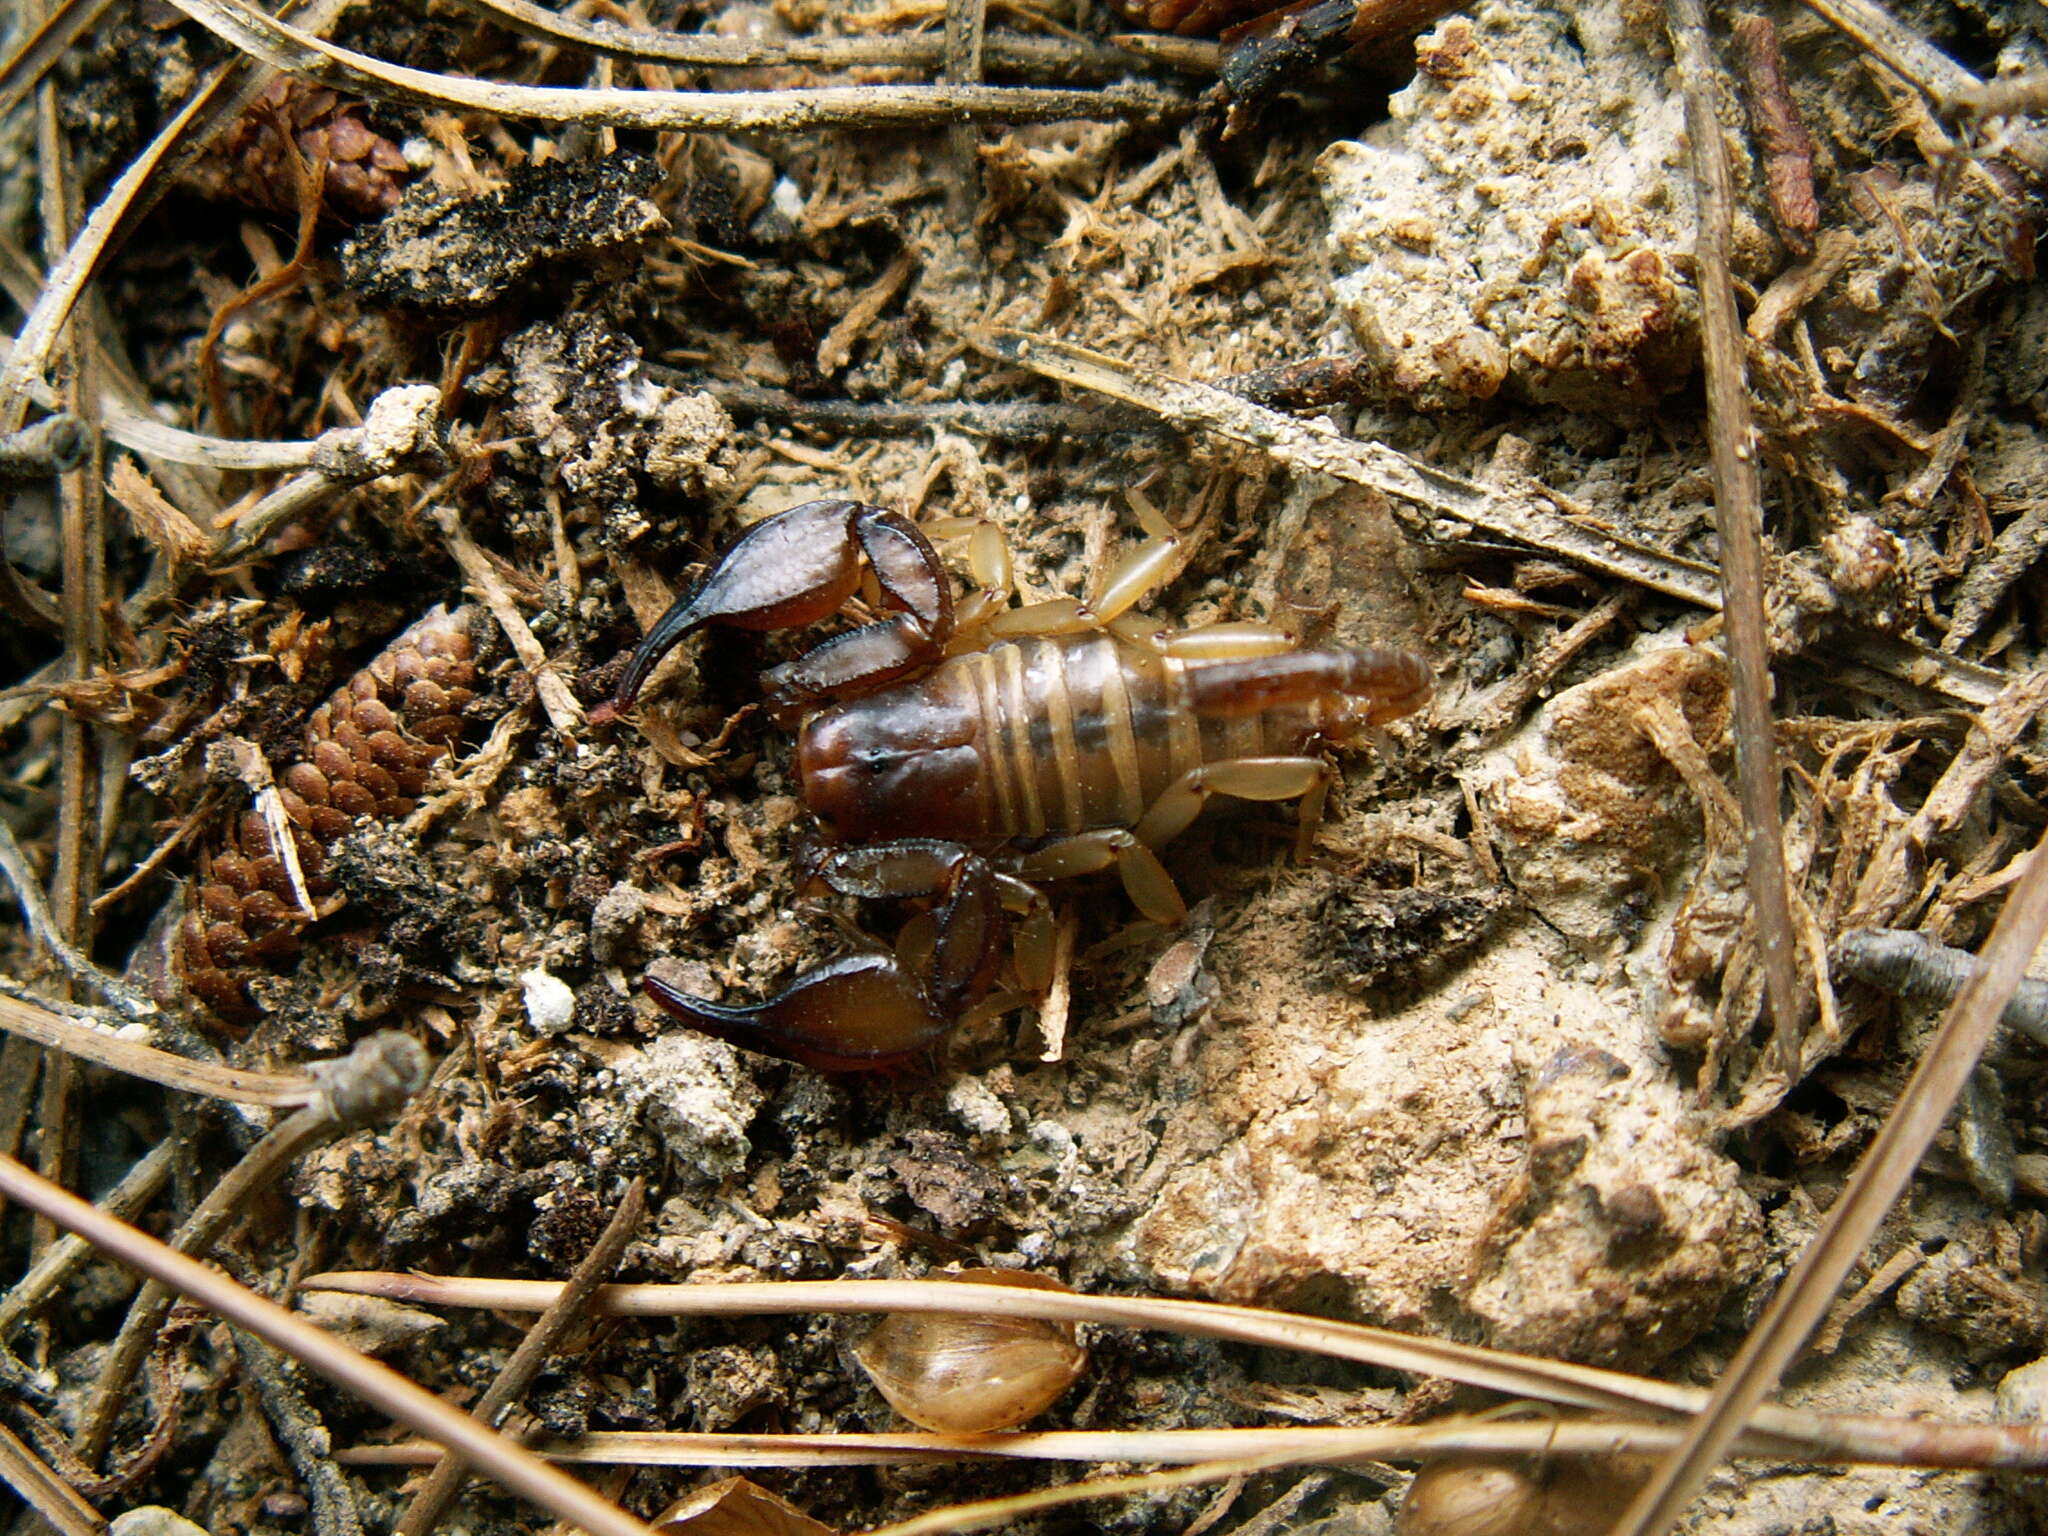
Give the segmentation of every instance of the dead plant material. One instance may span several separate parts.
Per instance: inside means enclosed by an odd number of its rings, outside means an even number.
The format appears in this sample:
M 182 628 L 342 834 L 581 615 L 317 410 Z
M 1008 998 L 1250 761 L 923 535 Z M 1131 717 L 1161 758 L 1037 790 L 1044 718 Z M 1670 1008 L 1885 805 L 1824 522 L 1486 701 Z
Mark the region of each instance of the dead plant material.
M 1736 17 L 1732 30 L 1741 63 L 1740 77 L 1752 127 L 1765 162 L 1766 189 L 1774 221 L 1788 249 L 1800 256 L 1808 254 L 1820 224 L 1820 209 L 1814 192 L 1812 143 L 1787 81 L 1785 63 L 1775 24 L 1767 16 L 1751 13 Z
M 1728 1367 L 1709 1404 L 1694 1418 L 1679 1449 L 1663 1460 L 1617 1530 L 1615 1536 L 1659 1536 L 1669 1528 L 1823 1317 L 1837 1290 L 1908 1181 L 1980 1058 L 2036 948 L 2048 934 L 2048 862 L 2037 845 L 2024 879 L 2010 896 L 1983 954 L 1984 966 L 1946 1013 L 1893 1111 L 1805 1253 Z
M 433 771 L 459 741 L 478 683 L 469 628 L 471 609 L 436 609 L 402 634 L 313 713 L 302 736 L 300 757 L 270 786 L 257 789 L 257 808 L 236 815 L 227 845 L 211 853 L 178 937 L 178 962 L 185 986 L 226 1022 L 245 1025 L 260 1013 L 246 989 L 252 977 L 297 955 L 306 924 L 339 908 L 338 890 L 326 871 L 327 852 L 364 817 L 396 822 L 413 812 Z
M 1668 25 L 1685 100 L 1699 222 L 1697 252 L 1710 456 L 1734 703 L 1734 730 L 1745 830 L 1745 861 L 1774 1033 L 1776 1064 L 1788 1088 L 1796 1079 L 1805 1014 L 1797 981 L 1794 936 L 1779 800 L 1780 781 L 1771 705 L 1770 646 L 1766 628 L 1762 512 L 1743 349 L 1728 258 L 1735 197 L 1712 95 L 1713 70 L 1705 8 L 1699 0 L 1667 0 Z
M 608 1279 L 645 1214 L 645 1184 L 636 1178 L 628 1187 L 606 1227 L 562 1289 L 555 1303 L 539 1318 L 476 1405 L 475 1417 L 494 1429 L 527 1390 L 552 1353 L 562 1345 L 570 1331 L 583 1322 L 586 1306 L 595 1289 Z M 458 1493 L 466 1469 L 460 1460 L 445 1456 L 417 1491 L 394 1528 L 394 1536 L 427 1536 Z
M 184 172 L 184 181 L 199 195 L 296 217 L 302 213 L 308 167 L 325 218 L 352 223 L 378 218 L 395 208 L 412 170 L 400 146 L 368 126 L 364 104 L 287 75 L 274 79 L 253 105 Z
M 421 1429 L 466 1456 L 509 1487 L 598 1536 L 650 1536 L 647 1527 L 592 1492 L 371 1359 L 341 1347 L 319 1329 L 241 1285 L 102 1213 L 39 1177 L 12 1158 L 0 1154 L 0 1193 L 90 1238 L 100 1250 L 196 1300 L 390 1414 Z

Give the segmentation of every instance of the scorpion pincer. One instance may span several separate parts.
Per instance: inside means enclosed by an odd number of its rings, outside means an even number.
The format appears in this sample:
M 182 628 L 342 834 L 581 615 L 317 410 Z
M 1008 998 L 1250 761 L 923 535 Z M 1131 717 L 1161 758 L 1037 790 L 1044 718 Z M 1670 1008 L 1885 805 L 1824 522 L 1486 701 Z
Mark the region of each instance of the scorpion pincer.
M 1238 623 L 1164 634 L 1127 612 L 1171 566 L 1172 532 L 1162 527 L 1111 571 L 1091 608 L 1066 599 L 1012 608 L 1008 554 L 994 528 L 965 523 L 977 591 L 959 602 L 927 536 L 901 513 L 841 499 L 806 502 L 756 524 L 726 549 L 698 588 L 659 619 L 632 656 L 611 700 L 592 714 L 600 725 L 630 707 L 658 660 L 704 625 L 776 631 L 821 621 L 861 593 L 875 617 L 763 675 L 770 715 L 796 730 L 801 796 L 830 841 L 814 878 L 841 894 L 922 904 L 892 950 L 851 954 L 803 973 L 769 1001 L 733 1008 L 688 995 L 650 974 L 644 984 L 657 1003 L 695 1028 L 748 1049 L 828 1070 L 899 1067 L 925 1052 L 978 1006 L 1015 1006 L 1014 994 L 988 1001 L 1016 926 L 1014 970 L 1021 992 L 1042 992 L 1052 977 L 1052 923 L 1037 884 L 1115 866 L 1139 911 L 1166 924 L 1182 919 L 1186 906 L 1154 852 L 1191 824 L 1210 795 L 1300 803 L 1300 853 L 1305 854 L 1334 772 L 1322 751 L 1426 703 L 1433 681 L 1422 658 L 1393 648 L 1301 649 L 1281 630 Z

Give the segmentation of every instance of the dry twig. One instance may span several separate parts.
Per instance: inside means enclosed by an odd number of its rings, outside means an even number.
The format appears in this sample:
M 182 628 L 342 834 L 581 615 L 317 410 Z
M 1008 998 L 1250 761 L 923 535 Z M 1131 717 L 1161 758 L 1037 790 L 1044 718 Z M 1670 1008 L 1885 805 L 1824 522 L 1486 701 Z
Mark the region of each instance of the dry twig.
M 8 1157 L 0 1155 L 0 1193 L 86 1237 L 104 1252 L 191 1298 L 292 1356 L 401 1422 L 453 1449 L 505 1486 L 596 1536 L 653 1536 L 648 1528 L 587 1488 L 372 1359 L 342 1345 L 319 1328 L 220 1273 L 109 1217 Z
M 1774 1031 L 1776 1064 L 1788 1091 L 1797 1081 L 1804 1009 L 1798 987 L 1793 926 L 1779 805 L 1780 777 L 1773 726 L 1768 628 L 1765 613 L 1763 528 L 1743 343 L 1727 256 L 1735 201 L 1721 128 L 1712 102 L 1713 69 L 1703 0 L 1666 0 L 1668 25 L 1684 97 L 1698 208 L 1697 260 L 1711 464 L 1727 642 L 1733 686 L 1738 778 L 1744 812 L 1746 868 Z
M 592 1293 L 608 1278 L 645 1214 L 645 1182 L 636 1177 L 629 1185 L 610 1221 L 550 1306 L 528 1332 L 474 1408 L 474 1417 L 494 1429 L 521 1397 L 572 1328 L 584 1319 Z M 427 1536 L 458 1492 L 467 1468 L 458 1457 L 442 1456 L 394 1527 L 394 1536 Z
M 171 1247 L 181 1254 L 201 1255 L 248 1210 L 249 1202 L 302 1154 L 340 1135 L 390 1118 L 426 1080 L 428 1063 L 424 1049 L 409 1036 L 389 1030 L 363 1039 L 346 1058 L 311 1065 L 319 1096 L 278 1124 L 217 1182 L 171 1238 Z M 102 1366 L 75 1442 L 86 1464 L 95 1466 L 104 1454 L 131 1385 L 175 1296 L 170 1286 L 152 1277 L 138 1293 Z

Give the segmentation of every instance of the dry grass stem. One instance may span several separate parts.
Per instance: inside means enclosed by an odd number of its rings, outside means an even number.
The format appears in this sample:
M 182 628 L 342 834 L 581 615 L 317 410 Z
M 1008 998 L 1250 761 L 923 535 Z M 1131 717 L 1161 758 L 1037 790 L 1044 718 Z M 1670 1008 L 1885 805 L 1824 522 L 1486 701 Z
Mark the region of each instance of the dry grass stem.
M 1610 1456 L 1668 1451 L 1678 1445 L 1684 1426 L 1673 1423 L 1545 1416 L 1521 1419 L 1455 1416 L 1414 1425 L 1258 1427 L 1190 1430 L 1015 1431 L 965 1436 L 928 1433 L 780 1435 L 597 1431 L 569 1440 L 540 1440 L 530 1446 L 536 1453 L 565 1464 L 752 1468 L 942 1464 L 983 1459 L 1181 1465 L 1215 1462 L 1250 1455 L 1288 1455 L 1301 1464 L 1337 1466 L 1375 1460 L 1413 1460 L 1490 1455 Z M 1816 1415 L 1815 1432 L 1789 1451 L 1782 1436 L 1745 1431 L 1742 1454 L 1830 1463 L 1974 1468 L 2002 1464 L 1999 1426 L 1932 1424 L 1913 1419 L 1832 1421 Z M 343 1463 L 358 1466 L 431 1466 L 443 1459 L 440 1448 L 424 1440 L 352 1446 L 337 1453 Z M 1831 1442 L 1822 1431 L 1836 1425 L 1846 1432 Z
M 1705 1391 L 1612 1371 L 1264 1309 L 1152 1297 L 1108 1296 L 975 1285 L 971 1282 L 897 1280 L 605 1286 L 594 1299 L 596 1309 L 622 1316 L 743 1316 L 755 1314 L 997 1311 L 1011 1316 L 1162 1330 L 1339 1358 L 1420 1375 L 1440 1376 L 1516 1397 L 1611 1413 L 1664 1415 L 1696 1412 L 1709 1399 Z M 2048 1432 L 2037 1426 L 1932 1425 L 1823 1415 L 1765 1405 L 1757 1410 L 1749 1426 L 1786 1454 L 1849 1459 L 1931 1458 L 1935 1465 L 2048 1466 Z M 422 1304 L 532 1311 L 547 1307 L 561 1288 L 554 1282 L 485 1280 L 378 1272 L 316 1274 L 301 1283 L 306 1291 L 333 1290 Z
M 35 1513 L 61 1536 L 98 1536 L 107 1529 L 106 1522 L 64 1480 L 41 1461 L 12 1431 L 0 1424 L 0 1482 L 13 1489 Z
M 28 857 L 5 822 L 0 822 L 0 871 L 10 884 L 31 932 L 73 979 L 93 989 L 130 1018 L 149 1018 L 157 1013 L 156 1005 L 135 986 L 97 966 L 69 936 L 53 914 Z
M 993 354 L 1046 377 L 1140 407 L 1181 431 L 1216 433 L 1262 450 L 1283 465 L 1368 487 L 1431 518 L 1444 517 L 1583 567 L 1710 610 L 1719 610 L 1721 597 L 1718 569 L 1632 539 L 1564 495 L 1525 477 L 1486 485 L 1439 470 L 1381 443 L 1346 437 L 1321 421 L 1304 421 L 1253 403 L 1216 386 L 1177 380 L 1071 343 L 1009 330 L 985 338 Z M 1976 707 L 1989 702 L 2009 679 L 1994 670 L 1877 631 L 1857 631 L 1835 647 L 1842 659 Z M 1414 530 L 1427 538 L 1426 522 Z
M 558 14 L 524 0 L 464 0 L 468 7 L 511 31 L 544 42 L 606 56 L 702 68 L 804 66 L 838 69 L 889 67 L 933 69 L 945 62 L 945 38 L 926 34 L 874 37 L 753 39 L 651 30 Z M 988 32 L 983 49 L 988 68 L 1056 78 L 1115 78 L 1147 56 L 1140 47 L 1107 46 L 1083 39 Z
M 437 506 L 433 514 L 450 552 L 463 573 L 469 590 L 488 607 L 533 683 L 535 691 L 558 734 L 573 738 L 583 728 L 585 713 L 525 621 L 499 573 L 469 535 L 453 506 Z
M 105 1029 L 16 996 L 0 994 L 0 1030 L 103 1066 L 171 1088 L 236 1102 L 289 1108 L 310 1102 L 319 1091 L 316 1082 L 302 1075 L 261 1072 L 194 1060 L 118 1037 Z
M 228 1277 L 109 1217 L 7 1156 L 0 1156 L 0 1193 L 88 1238 L 106 1254 L 157 1280 L 267 1342 L 421 1434 L 442 1443 L 507 1488 L 596 1536 L 651 1536 L 648 1527 L 571 1478 L 367 1356 L 342 1345 L 323 1331 Z
M 68 1276 L 92 1254 L 91 1245 L 74 1233 L 49 1246 L 13 1286 L 0 1299 L 0 1344 L 4 1341 L 15 1325 L 50 1299 Z M 141 1158 L 116 1187 L 98 1203 L 114 1219 L 129 1220 L 158 1194 L 169 1178 L 177 1149 L 166 1139 Z
M 113 0 L 62 0 L 48 9 L 0 66 L 0 117 L 10 116 L 63 54 L 110 9 Z
M 123 236 L 171 183 L 178 165 L 221 127 L 241 116 L 269 84 L 269 75 L 238 58 L 213 71 L 114 180 L 59 260 L 51 265 L 45 285 L 24 319 L 0 376 L 0 432 L 19 427 L 39 379 L 49 367 L 57 339 L 86 288 Z M 313 0 L 297 17 L 308 28 L 323 30 L 346 8 L 347 0 Z
M 212 1186 L 169 1241 L 180 1254 L 203 1256 L 295 1159 L 341 1134 L 389 1119 L 428 1078 L 424 1049 L 410 1037 L 393 1031 L 365 1037 L 347 1057 L 318 1064 L 313 1071 L 320 1095 L 275 1126 Z M 153 1277 L 140 1289 L 104 1362 L 75 1441 L 87 1465 L 96 1465 L 107 1449 L 116 1422 L 174 1298 L 171 1288 Z

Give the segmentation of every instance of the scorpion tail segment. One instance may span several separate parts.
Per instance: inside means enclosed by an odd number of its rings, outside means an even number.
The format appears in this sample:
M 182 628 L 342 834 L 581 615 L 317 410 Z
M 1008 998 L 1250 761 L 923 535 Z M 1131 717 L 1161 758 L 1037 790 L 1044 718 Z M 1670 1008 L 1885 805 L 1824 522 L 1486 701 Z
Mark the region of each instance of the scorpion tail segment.
M 1414 713 L 1427 703 L 1434 692 L 1434 678 L 1426 660 L 1412 652 L 1380 647 L 1366 647 L 1346 653 L 1350 671 L 1342 688 L 1345 693 L 1368 701 L 1364 716 L 1367 724 L 1376 725 Z
M 950 1029 L 954 1020 L 936 1014 L 919 983 L 890 954 L 850 955 L 804 973 L 769 1001 L 751 1007 L 729 1008 L 683 993 L 655 975 L 645 976 L 644 988 L 657 1004 L 693 1028 L 741 1048 L 829 1072 L 896 1069 L 905 1066 L 939 1042 Z

